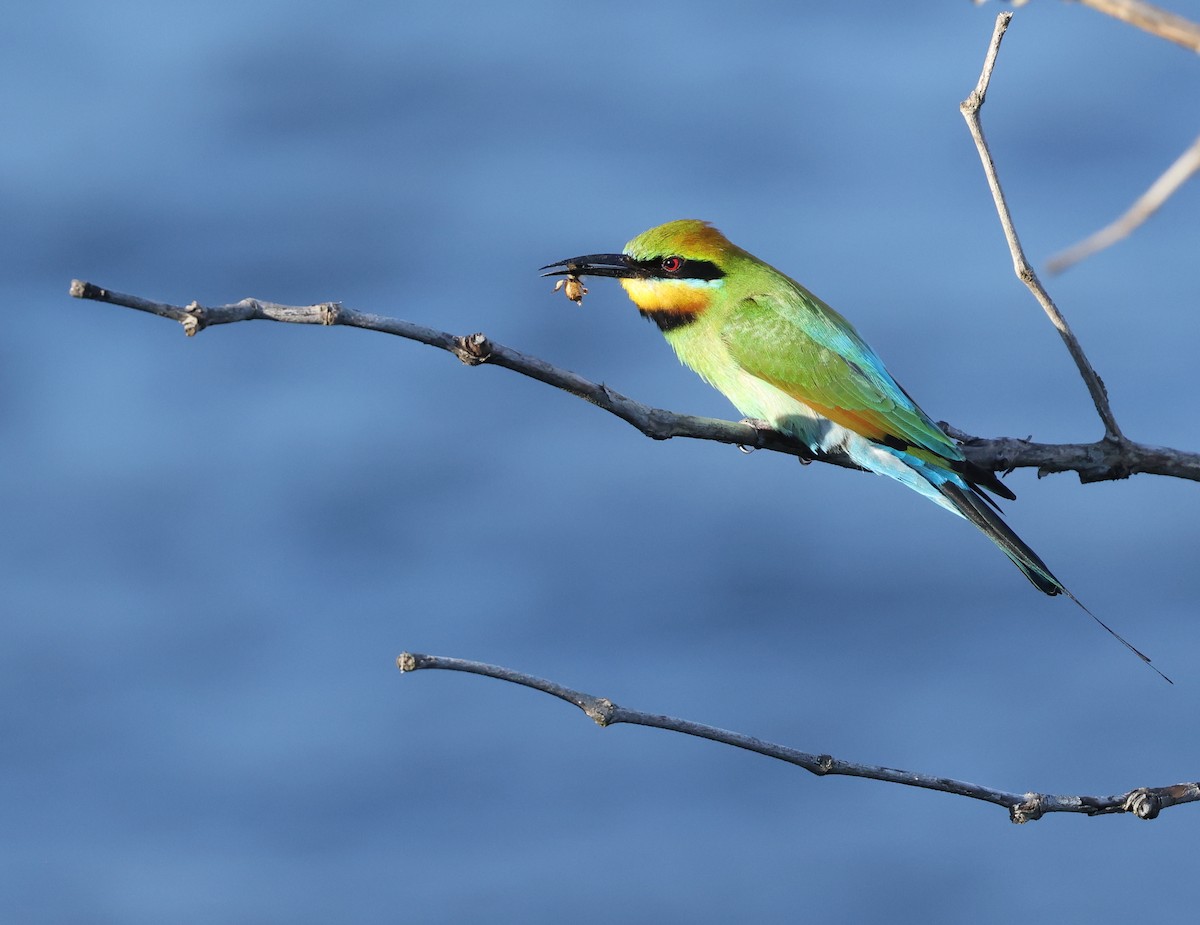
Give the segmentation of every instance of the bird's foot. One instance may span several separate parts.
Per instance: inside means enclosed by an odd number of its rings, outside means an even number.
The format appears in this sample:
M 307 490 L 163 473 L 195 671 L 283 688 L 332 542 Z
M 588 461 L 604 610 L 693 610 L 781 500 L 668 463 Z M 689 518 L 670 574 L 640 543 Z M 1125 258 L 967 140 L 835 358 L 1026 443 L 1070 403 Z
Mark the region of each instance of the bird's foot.
M 739 423 L 750 427 L 754 429 L 756 433 L 756 438 L 755 445 L 739 444 L 737 446 L 740 451 L 747 454 L 751 453 L 756 449 L 760 448 L 765 444 L 761 435 L 777 433 L 769 422 L 764 420 L 746 417 L 741 419 Z

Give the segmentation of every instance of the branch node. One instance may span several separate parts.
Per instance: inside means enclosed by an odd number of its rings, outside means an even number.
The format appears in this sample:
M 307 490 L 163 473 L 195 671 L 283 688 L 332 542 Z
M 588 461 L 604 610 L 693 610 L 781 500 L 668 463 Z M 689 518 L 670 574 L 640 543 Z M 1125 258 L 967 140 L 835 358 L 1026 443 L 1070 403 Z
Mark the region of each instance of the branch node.
M 648 437 L 655 440 L 667 440 L 673 438 L 677 433 L 672 419 L 674 416 L 669 412 L 664 412 L 660 409 L 653 409 L 645 416 L 644 426 L 638 428 Z M 605 384 L 601 382 L 600 387 L 610 402 L 615 404 L 615 399 L 619 395 Z
M 1162 807 L 1162 801 L 1158 794 L 1145 787 L 1131 792 L 1126 799 L 1124 806 L 1125 811 L 1132 813 L 1141 819 L 1148 820 L 1156 818 Z
M 823 776 L 832 772 L 834 768 L 835 760 L 831 755 L 827 754 L 817 755 L 817 762 L 814 771 L 818 776 Z
M 204 309 L 197 301 L 193 301 L 183 310 L 187 313 L 179 320 L 183 326 L 186 336 L 192 337 L 207 326 Z
M 469 366 L 475 366 L 485 362 L 489 359 L 492 353 L 492 347 L 486 336 L 480 332 L 475 334 L 454 338 L 455 348 L 454 352 L 463 363 Z
M 1081 482 L 1085 484 L 1090 481 L 1127 479 L 1135 472 L 1132 458 L 1135 448 L 1132 442 L 1121 433 L 1114 433 L 1110 432 L 1105 434 L 1101 441 L 1107 449 L 1108 463 L 1099 473 L 1085 480 L 1085 471 L 1081 469 L 1079 473 Z
M 340 315 L 341 305 L 337 302 L 325 302 L 317 306 L 320 318 L 321 325 L 329 326 L 337 324 Z
M 586 714 L 599 726 L 606 727 L 612 722 L 617 707 L 608 698 L 591 698 L 580 704 Z
M 1009 807 L 1010 821 L 1016 824 L 1022 824 L 1042 818 L 1044 811 L 1041 795 L 1037 794 L 1027 794 L 1025 801 Z

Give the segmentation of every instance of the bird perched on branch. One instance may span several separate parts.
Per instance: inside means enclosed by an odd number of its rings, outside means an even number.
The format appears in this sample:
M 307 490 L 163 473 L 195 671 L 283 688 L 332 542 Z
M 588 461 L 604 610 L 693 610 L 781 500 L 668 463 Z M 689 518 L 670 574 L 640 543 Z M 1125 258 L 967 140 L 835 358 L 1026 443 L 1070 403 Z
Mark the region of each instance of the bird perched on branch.
M 798 283 L 737 246 L 707 222 L 681 219 L 651 229 L 630 240 L 622 253 L 585 255 L 548 264 L 544 276 L 566 276 L 568 298 L 582 302 L 581 276 L 617 278 L 642 315 L 658 326 L 682 362 L 723 394 L 747 417 L 763 420 L 817 452 L 842 452 L 862 468 L 894 479 L 974 524 L 1005 553 L 1037 589 L 1048 595 L 1065 594 L 1148 664 L 1150 660 L 1084 607 L 1027 544 L 1007 526 L 987 492 L 1012 501 L 1016 496 L 990 471 L 967 461 L 960 448 L 891 376 L 881 360 L 847 320 Z

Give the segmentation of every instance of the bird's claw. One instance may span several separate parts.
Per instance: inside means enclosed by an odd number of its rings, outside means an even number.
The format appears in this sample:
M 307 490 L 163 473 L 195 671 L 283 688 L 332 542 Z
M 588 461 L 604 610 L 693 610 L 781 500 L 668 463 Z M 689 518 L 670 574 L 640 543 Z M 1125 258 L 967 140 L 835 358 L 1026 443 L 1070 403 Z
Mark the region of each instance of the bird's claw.
M 738 423 L 752 427 L 757 433 L 774 433 L 775 429 L 765 420 L 746 417 L 741 419 Z M 742 452 L 747 454 L 751 453 L 762 445 L 761 439 L 759 439 L 756 446 L 750 446 L 743 444 L 737 444 L 738 449 Z

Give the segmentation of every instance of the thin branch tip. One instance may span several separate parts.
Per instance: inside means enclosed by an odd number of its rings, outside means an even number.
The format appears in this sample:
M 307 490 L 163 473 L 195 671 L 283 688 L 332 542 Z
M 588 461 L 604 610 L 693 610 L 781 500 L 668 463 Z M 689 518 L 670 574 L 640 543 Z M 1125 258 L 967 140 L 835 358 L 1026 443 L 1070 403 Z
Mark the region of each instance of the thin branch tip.
M 987 91 L 1001 42 L 1007 30 L 1013 15 L 1012 11 L 1004 11 L 997 15 L 992 36 L 979 79 L 975 87 L 968 96 L 959 106 L 965 116 L 972 116 L 978 113 L 986 99 Z
M 99 287 L 85 281 L 77 279 L 73 279 L 70 284 L 69 293 L 71 297 L 80 299 L 99 300 L 105 300 L 107 297 L 107 292 Z
M 1105 388 L 1062 313 L 1041 283 L 1025 255 L 1000 183 L 996 167 L 983 132 L 981 117 L 981 108 L 997 57 L 1001 39 L 1008 23 L 1003 12 L 998 17 L 976 88 L 980 98 L 980 107 L 973 110 L 963 109 L 963 114 L 976 147 L 1004 235 L 1008 243 L 1015 273 L 1036 299 L 1064 342 L 1087 388 L 1108 436 L 1121 437 L 1122 433 L 1113 413 Z

